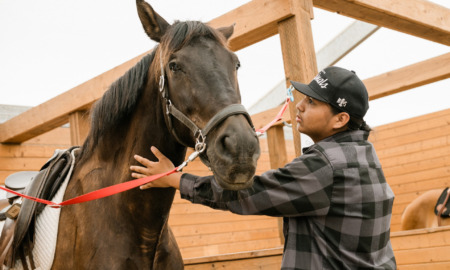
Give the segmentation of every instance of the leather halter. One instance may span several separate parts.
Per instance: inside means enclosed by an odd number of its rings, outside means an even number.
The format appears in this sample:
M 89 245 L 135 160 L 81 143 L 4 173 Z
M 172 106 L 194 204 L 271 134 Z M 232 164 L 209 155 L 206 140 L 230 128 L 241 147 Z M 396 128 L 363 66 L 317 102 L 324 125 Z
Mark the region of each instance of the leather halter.
M 233 104 L 229 105 L 218 112 L 209 120 L 203 129 L 199 128 L 195 123 L 173 105 L 169 97 L 169 94 L 165 84 L 165 75 L 161 49 L 160 51 L 160 63 L 161 73 L 159 83 L 159 90 L 161 93 L 166 109 L 166 115 L 165 120 L 170 131 L 177 141 L 181 144 L 187 147 L 191 147 L 182 141 L 176 133 L 173 127 L 171 115 L 173 116 L 191 130 L 196 139 L 196 143 L 194 148 L 196 152 L 201 153 L 206 149 L 206 137 L 210 131 L 223 121 L 230 116 L 240 114 L 244 115 L 254 131 L 254 127 L 250 116 L 243 105 L 239 104 Z M 204 163 L 208 161 L 201 159 Z

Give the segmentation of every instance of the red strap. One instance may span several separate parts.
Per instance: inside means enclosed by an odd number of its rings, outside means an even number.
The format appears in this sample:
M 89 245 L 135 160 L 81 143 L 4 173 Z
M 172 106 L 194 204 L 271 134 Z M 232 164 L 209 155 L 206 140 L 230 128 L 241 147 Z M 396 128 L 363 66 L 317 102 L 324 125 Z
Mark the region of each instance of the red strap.
M 118 184 L 87 193 L 71 199 L 64 201 L 60 203 L 55 203 L 51 201 L 46 200 L 25 195 L 14 191 L 4 187 L 0 186 L 0 189 L 4 190 L 7 192 L 12 193 L 21 197 L 41 203 L 49 205 L 54 208 L 58 208 L 65 205 L 69 205 L 81 203 L 90 201 L 102 198 L 116 194 L 145 184 L 158 179 L 162 177 L 167 176 L 176 172 L 178 167 L 170 171 L 163 173 L 146 177 Z M 264 133 L 274 124 L 278 121 L 282 119 L 282 116 L 286 110 L 288 105 L 290 101 L 289 96 L 280 111 L 277 115 L 272 121 L 262 128 L 255 131 L 260 133 Z
M 290 101 L 290 98 L 288 97 L 285 102 L 285 103 L 277 115 L 272 121 L 262 128 L 255 131 L 262 134 L 264 133 L 272 126 L 278 121 L 281 120 L 283 115 L 287 108 Z
M 45 204 L 49 205 L 52 207 L 57 208 L 61 206 L 81 203 L 98 199 L 113 195 L 145 184 L 165 176 L 172 174 L 176 172 L 177 168 L 175 168 L 172 170 L 167 172 L 138 179 L 118 184 L 87 193 L 83 195 L 64 201 L 60 203 L 56 203 L 46 200 L 38 198 L 28 196 L 0 186 L 0 190 L 1 189 L 19 196 L 28 199 Z

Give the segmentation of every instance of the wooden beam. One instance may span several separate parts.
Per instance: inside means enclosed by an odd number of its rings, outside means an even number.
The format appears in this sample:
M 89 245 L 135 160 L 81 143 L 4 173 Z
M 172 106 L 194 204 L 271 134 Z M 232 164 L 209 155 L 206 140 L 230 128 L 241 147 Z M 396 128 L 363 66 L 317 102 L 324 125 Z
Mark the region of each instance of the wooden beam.
M 77 146 L 82 145 L 84 141 L 88 134 L 90 128 L 89 115 L 89 111 L 85 110 L 82 111 L 77 111 L 69 115 L 69 116 L 71 143 L 72 146 Z
M 99 99 L 112 83 L 129 69 L 135 65 L 146 53 L 126 62 L 86 82 L 48 101 L 30 109 L 23 113 L 1 124 L 0 125 L 0 143 L 21 143 L 27 140 L 47 132 L 69 122 L 69 114 L 76 111 L 88 109 L 95 101 Z
M 450 78 L 450 53 L 442 55 L 417 63 L 370 78 L 363 80 L 369 92 L 369 99 L 372 100 L 418 87 L 424 85 L 445 79 Z M 260 128 L 273 119 L 282 106 L 279 106 L 260 113 L 252 115 L 253 122 L 256 128 Z M 283 118 L 286 121 L 290 121 L 290 116 L 286 113 Z
M 312 0 L 297 1 L 291 0 L 291 6 L 292 10 L 295 15 L 279 23 L 278 27 L 282 51 L 284 67 L 286 78 L 286 84 L 289 85 L 291 80 L 308 83 L 312 80 L 317 73 L 317 68 L 315 52 L 312 34 L 311 22 L 312 14 Z M 297 131 L 296 122 L 292 120 L 292 128 L 294 144 L 296 156 L 300 156 L 301 152 L 301 143 L 299 131 Z M 291 102 L 289 108 L 291 119 L 295 119 L 296 113 L 295 102 Z M 298 101 L 302 99 L 302 95 L 297 91 L 293 91 L 294 99 Z
M 234 32 L 229 42 L 230 49 L 236 51 L 251 45 L 265 39 L 278 33 L 278 22 L 293 15 L 291 9 L 291 4 L 289 0 L 254 0 L 210 21 L 209 24 L 214 27 L 221 27 L 228 26 L 235 23 L 235 27 Z
M 446 8 L 434 3 L 424 0 L 392 0 L 388 1 L 370 0 L 314 0 L 314 6 L 323 9 L 370 23 L 398 31 L 411 35 L 446 45 L 450 45 L 450 9 Z
M 417 63 L 389 72 L 364 80 L 364 83 L 368 90 L 370 99 L 372 100 L 397 93 L 417 87 L 445 79 L 450 78 L 450 53 L 442 55 Z
M 318 70 L 322 70 L 328 66 L 332 66 L 352 51 L 364 41 L 378 30 L 380 27 L 375 25 L 366 23 L 361 21 L 355 21 L 317 52 L 317 60 Z

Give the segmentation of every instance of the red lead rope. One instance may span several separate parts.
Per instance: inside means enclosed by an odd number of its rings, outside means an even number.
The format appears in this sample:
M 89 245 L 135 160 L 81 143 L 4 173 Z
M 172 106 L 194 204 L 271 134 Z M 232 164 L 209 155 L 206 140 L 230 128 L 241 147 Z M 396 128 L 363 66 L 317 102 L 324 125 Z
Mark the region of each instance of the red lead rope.
M 176 172 L 178 168 L 178 166 L 170 171 L 163 173 L 121 183 L 114 185 L 90 192 L 62 202 L 58 203 L 46 200 L 25 195 L 1 186 L 0 185 L 0 189 L 18 196 L 41 203 L 46 204 L 54 208 L 60 208 L 61 206 L 68 205 L 77 204 L 94 200 L 102 198 L 109 196 L 132 189 L 158 179 L 162 177 L 167 176 Z M 286 102 L 280 111 L 274 119 L 268 124 L 260 129 L 256 130 L 257 133 L 262 134 L 268 130 L 271 126 L 281 119 L 289 103 L 289 98 L 287 98 Z
M 290 99 L 291 98 L 287 97 L 285 103 L 275 118 L 265 126 L 263 128 L 256 130 L 256 131 L 258 135 L 262 135 L 264 133 L 272 126 L 278 121 L 281 120 L 283 115 L 287 108 L 289 104 Z
M 81 195 L 77 197 L 58 203 L 50 201 L 21 194 L 7 188 L 0 186 L 0 190 L 1 189 L 19 196 L 30 200 L 49 205 L 54 208 L 58 208 L 65 205 L 69 205 L 81 203 L 90 201 L 102 198 L 116 194 L 145 184 L 165 176 L 167 176 L 176 172 L 177 168 L 175 168 L 170 171 L 163 173 L 142 178 L 114 185 L 107 187 Z

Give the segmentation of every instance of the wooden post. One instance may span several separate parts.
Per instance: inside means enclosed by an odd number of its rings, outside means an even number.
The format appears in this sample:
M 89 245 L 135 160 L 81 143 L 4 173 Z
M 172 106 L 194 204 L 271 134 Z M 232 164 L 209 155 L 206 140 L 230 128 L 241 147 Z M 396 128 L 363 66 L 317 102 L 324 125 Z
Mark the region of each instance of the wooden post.
M 312 11 L 313 5 L 312 0 L 291 0 L 291 6 L 294 16 L 279 22 L 278 26 L 281 45 L 285 72 L 286 76 L 286 84 L 290 86 L 290 80 L 308 83 L 312 80 L 317 73 L 317 66 L 311 27 Z M 297 124 L 295 120 L 296 112 L 296 105 L 303 97 L 298 91 L 294 91 L 294 102 L 290 104 L 289 109 L 291 118 L 294 142 L 295 152 L 298 157 L 301 153 L 300 133 L 297 130 Z
M 85 110 L 81 110 L 83 111 L 77 111 L 70 114 L 69 115 L 70 131 L 71 141 L 71 145 L 74 146 L 83 144 L 84 141 L 88 134 L 90 127 L 89 116 L 89 112 Z
M 274 169 L 282 167 L 288 162 L 287 157 L 286 145 L 284 136 L 283 125 L 277 125 L 272 127 L 267 130 L 267 139 L 269 155 L 270 163 L 271 168 Z M 284 244 L 283 225 L 283 218 L 278 218 L 278 223 L 279 235 L 281 243 Z
M 298 81 L 305 83 L 309 83 L 317 73 L 317 67 L 316 58 L 312 34 L 311 22 L 310 21 L 313 17 L 313 5 L 312 0 L 291 0 L 291 6 L 294 16 L 284 20 L 278 23 L 278 28 L 282 51 L 286 80 L 286 85 L 290 86 L 290 80 Z M 300 134 L 297 130 L 297 124 L 295 120 L 296 116 L 296 105 L 304 96 L 297 91 L 293 91 L 294 101 L 290 103 L 289 108 L 292 126 L 293 137 L 296 156 L 301 155 L 301 145 Z M 284 237 L 282 233 L 282 221 L 280 217 L 278 221 L 281 241 L 284 242 Z

